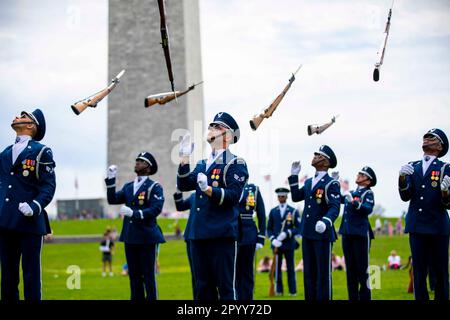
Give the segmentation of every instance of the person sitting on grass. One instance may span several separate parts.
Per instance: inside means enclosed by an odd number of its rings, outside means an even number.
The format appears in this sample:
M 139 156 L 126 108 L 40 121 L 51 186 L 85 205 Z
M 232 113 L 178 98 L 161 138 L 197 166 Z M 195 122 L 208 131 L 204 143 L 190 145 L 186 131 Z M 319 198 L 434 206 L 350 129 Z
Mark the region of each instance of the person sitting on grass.
M 332 267 L 332 271 L 339 270 L 345 270 L 345 259 L 343 256 L 342 258 L 333 252 L 332 255 L 331 261 Z
M 261 273 L 264 272 L 270 272 L 270 271 L 272 264 L 272 259 L 268 256 L 264 256 L 259 262 L 258 266 L 257 271 Z
M 389 257 L 388 258 L 388 265 L 389 269 L 396 269 L 394 270 L 400 269 L 401 265 L 401 257 L 397 255 L 396 251 L 394 250 L 392 250 Z

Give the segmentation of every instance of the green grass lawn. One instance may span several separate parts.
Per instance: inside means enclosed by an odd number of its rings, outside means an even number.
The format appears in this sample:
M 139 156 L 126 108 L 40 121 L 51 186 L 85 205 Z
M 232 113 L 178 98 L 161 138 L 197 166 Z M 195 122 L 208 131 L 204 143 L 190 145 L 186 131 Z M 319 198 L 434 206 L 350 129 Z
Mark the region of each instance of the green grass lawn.
M 128 278 L 120 275 L 122 266 L 125 262 L 124 248 L 122 243 L 117 243 L 116 250 L 113 260 L 114 276 L 101 277 L 101 256 L 98 243 L 83 243 L 81 244 L 44 244 L 42 259 L 43 279 L 43 299 L 94 299 L 129 299 L 130 292 Z M 161 245 L 159 258 L 160 268 L 160 273 L 157 277 L 159 299 L 192 299 L 190 273 L 184 241 L 180 240 L 173 240 Z M 409 278 L 408 270 L 389 270 L 381 272 L 381 289 L 373 289 L 373 298 L 379 300 L 412 300 L 413 296 L 407 293 Z M 410 253 L 408 241 L 408 236 L 380 236 L 372 242 L 371 257 L 371 264 L 381 266 L 387 262 L 387 258 L 391 250 L 395 249 L 402 258 L 402 263 L 406 263 Z M 96 220 L 94 221 L 59 221 L 52 224 L 55 235 L 82 234 L 100 234 L 108 226 L 115 226 L 120 232 L 121 220 Z M 333 271 L 333 296 L 335 300 L 347 299 L 345 271 Z M 269 279 L 267 273 L 256 274 L 255 299 L 268 299 Z M 71 290 L 67 288 L 66 282 L 69 276 L 66 272 L 67 268 L 72 265 L 77 265 L 81 270 L 81 288 Z M 284 296 L 270 299 L 304 299 L 303 280 L 303 273 L 297 272 L 297 279 L 298 296 L 294 297 Z M 165 232 L 173 232 L 173 220 L 167 219 L 159 219 L 160 224 Z M 268 240 L 266 246 L 261 250 L 257 252 L 257 260 L 261 259 L 265 255 L 272 256 Z M 341 238 L 335 243 L 333 251 L 342 257 Z M 298 249 L 295 258 L 297 264 L 301 258 L 301 249 Z M 287 292 L 287 275 L 283 272 L 283 281 Z M 186 221 L 180 219 L 180 224 L 183 230 Z
M 102 235 L 107 227 L 115 227 L 119 233 L 122 227 L 122 221 L 121 217 L 116 219 L 108 219 L 86 220 L 81 220 L 51 221 L 51 227 L 53 232 L 55 236 L 68 235 L 91 235 L 95 234 Z M 161 227 L 164 233 L 174 233 L 175 221 L 176 220 L 170 219 L 161 218 L 157 220 L 160 227 Z M 181 230 L 184 230 L 188 219 L 179 219 L 178 222 Z
M 125 261 L 123 243 L 118 243 L 113 262 L 115 276 L 102 278 L 101 273 L 101 256 L 96 243 L 90 244 L 49 244 L 44 246 L 42 262 L 43 268 L 43 299 L 129 299 L 129 287 L 128 278 L 120 275 L 121 268 Z M 185 242 L 178 240 L 174 240 L 161 245 L 159 258 L 161 273 L 157 276 L 159 299 L 191 299 L 190 272 L 185 249 Z M 406 293 L 409 278 L 407 270 L 394 271 L 388 270 L 381 272 L 381 289 L 372 291 L 374 299 L 412 299 L 412 295 Z M 391 237 L 380 237 L 373 243 L 371 255 L 371 264 L 380 265 L 385 264 L 390 250 L 395 248 L 405 262 L 409 254 L 408 240 L 406 236 Z M 345 279 L 345 272 L 336 270 L 333 274 L 333 293 L 334 299 L 347 299 Z M 69 275 L 65 272 L 70 265 L 78 265 L 81 270 L 81 290 L 69 290 L 65 284 Z M 255 299 L 268 299 L 268 290 L 269 282 L 267 273 L 256 274 L 256 284 Z M 289 297 L 277 297 L 277 299 L 304 299 L 303 290 L 303 273 L 297 272 L 297 278 L 298 296 L 293 298 Z M 258 260 L 265 255 L 271 255 L 268 243 L 257 255 Z M 337 254 L 343 255 L 339 240 L 333 249 Z M 301 250 L 296 250 L 296 263 L 301 259 Z M 284 284 L 286 285 L 286 276 L 284 272 Z

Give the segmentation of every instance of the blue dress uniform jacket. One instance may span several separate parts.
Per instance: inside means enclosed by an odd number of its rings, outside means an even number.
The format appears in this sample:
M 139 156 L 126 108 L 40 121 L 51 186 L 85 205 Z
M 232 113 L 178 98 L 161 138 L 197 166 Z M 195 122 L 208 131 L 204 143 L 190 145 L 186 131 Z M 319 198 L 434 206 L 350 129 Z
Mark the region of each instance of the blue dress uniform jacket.
M 400 196 L 403 201 L 410 201 L 406 219 L 405 233 L 411 233 L 441 235 L 450 235 L 450 220 L 447 211 L 450 207 L 450 197 L 443 200 L 440 187 L 441 177 L 446 175 L 450 175 L 450 165 L 436 159 L 430 165 L 425 175 L 423 176 L 422 161 L 411 162 L 414 168 L 414 174 L 406 176 L 405 185 L 399 184 L 399 188 Z
M 292 175 L 288 178 L 293 202 L 305 201 L 304 209 L 300 225 L 300 234 L 305 238 L 313 240 L 325 240 L 333 242 L 338 238 L 334 226 L 334 222 L 339 215 L 341 199 L 340 190 L 340 185 L 338 181 L 333 179 L 327 174 L 311 189 L 312 178 L 307 179 L 303 187 L 299 188 L 297 175 Z M 325 232 L 321 234 L 315 231 L 316 222 L 322 220 L 327 226 Z
M 116 192 L 115 178 L 109 179 L 105 179 L 107 187 L 107 198 L 109 204 L 124 204 L 133 210 L 133 217 L 124 217 L 122 231 L 119 240 L 130 244 L 153 244 L 165 242 L 161 229 L 157 224 L 157 216 L 161 213 L 164 202 L 163 190 L 159 183 L 155 182 L 148 178 L 134 194 L 133 186 L 133 182 L 126 183 L 120 191 Z
M 347 200 L 343 195 L 340 202 L 344 204 L 344 211 L 342 220 L 339 231 L 339 234 L 344 235 L 352 235 L 367 236 L 373 240 L 374 237 L 368 217 L 372 212 L 375 203 L 373 191 L 369 188 L 361 188 L 351 192 L 353 199 L 359 201 L 359 205 L 356 206 L 349 202 Z
M 192 220 L 195 213 L 196 206 L 195 205 L 195 193 L 192 193 L 188 198 L 184 199 L 182 193 L 175 193 L 174 195 L 174 199 L 177 212 L 178 211 L 184 211 L 189 209 L 190 211 L 185 229 L 184 234 L 184 238 L 186 241 L 191 240 L 192 235 Z
M 281 217 L 279 206 L 275 207 L 270 211 L 269 216 L 267 227 L 267 233 L 270 241 L 274 240 L 282 231 L 286 232 L 287 236 L 282 242 L 280 249 L 285 250 L 293 250 L 297 249 L 299 245 L 295 238 L 296 235 L 299 234 L 300 219 L 298 211 L 288 205 L 287 206 L 283 217 Z M 287 219 L 290 214 L 292 219 L 291 221 L 286 221 L 284 228 L 282 229 L 283 222 Z
M 192 220 L 192 239 L 196 240 L 214 238 L 232 238 L 237 240 L 238 236 L 238 217 L 239 213 L 238 206 L 241 197 L 242 191 L 248 179 L 248 175 L 247 166 L 244 160 L 233 155 L 229 150 L 225 150 L 210 166 L 207 171 L 206 166 L 206 160 L 199 161 L 194 169 L 191 173 L 189 164 L 179 166 L 177 180 L 177 184 L 180 191 L 188 191 L 195 190 L 195 201 L 197 208 Z M 209 197 L 201 191 L 197 184 L 197 175 L 201 172 L 207 176 L 209 186 L 212 186 L 212 196 Z
M 255 184 L 249 184 L 244 187 L 241 202 L 239 203 L 240 221 L 240 229 L 239 244 L 246 245 L 259 243 L 264 245 L 266 229 L 266 218 L 264 202 L 259 189 Z M 258 229 L 253 219 L 253 215 L 255 210 L 258 221 Z
M 14 164 L 12 164 L 12 146 L 7 147 L 0 155 L 0 227 L 11 230 L 26 233 L 30 233 L 38 235 L 45 235 L 51 232 L 49 228 L 48 217 L 45 208 L 51 201 L 54 195 L 56 187 L 56 182 L 54 170 L 55 166 L 51 149 L 36 141 L 30 140 L 27 146 L 19 155 Z M 29 204 L 33 211 L 33 216 L 29 217 L 24 216 L 18 209 L 20 202 L 25 202 Z

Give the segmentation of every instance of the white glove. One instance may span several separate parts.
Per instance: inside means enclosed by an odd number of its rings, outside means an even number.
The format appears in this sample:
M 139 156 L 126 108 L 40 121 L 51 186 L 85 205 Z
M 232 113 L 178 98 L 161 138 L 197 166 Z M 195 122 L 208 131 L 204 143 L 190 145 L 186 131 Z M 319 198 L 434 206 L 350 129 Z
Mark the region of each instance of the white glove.
M 259 243 L 256 243 L 256 250 L 262 249 L 264 247 L 263 244 Z
M 127 206 L 126 207 L 125 205 L 121 207 L 119 213 L 123 215 L 128 217 L 132 217 L 133 215 L 133 210 Z
M 24 216 L 28 217 L 33 216 L 33 211 L 31 207 L 30 207 L 28 203 L 24 202 L 23 203 L 19 203 L 19 208 L 18 206 L 19 211 L 21 211 Z
M 188 157 L 192 154 L 194 147 L 194 143 L 191 143 L 191 139 L 190 134 L 189 132 L 182 137 L 180 139 L 179 152 L 179 156 L 182 157 Z
M 335 180 L 339 180 L 339 171 L 334 171 L 331 173 L 331 177 Z
M 400 176 L 412 175 L 414 172 L 414 168 L 411 164 L 407 164 L 402 166 L 400 172 Z
M 276 239 L 275 239 L 273 240 L 272 241 L 272 245 L 277 248 L 282 246 L 282 242 Z
M 118 168 L 116 165 L 112 165 L 108 167 L 107 172 L 107 178 L 109 179 L 116 178 L 117 174 Z
M 441 190 L 443 191 L 447 191 L 449 190 L 450 182 L 450 177 L 446 175 L 443 179 L 441 185 Z
M 344 195 L 348 203 L 351 203 L 353 201 L 353 197 L 350 191 L 348 191 L 344 193 Z
M 301 165 L 300 161 L 296 161 L 292 163 L 291 170 L 291 175 L 298 175 L 300 173 L 301 169 Z
M 282 240 L 286 239 L 287 236 L 286 231 L 285 233 L 284 231 L 280 233 L 276 239 L 280 241 L 284 241 Z
M 321 234 L 324 232 L 325 232 L 326 228 L 326 224 L 322 221 L 318 220 L 315 227 L 315 231 Z
M 201 173 L 200 172 L 197 176 L 197 183 L 201 191 L 206 191 L 208 187 L 207 176 L 205 174 Z

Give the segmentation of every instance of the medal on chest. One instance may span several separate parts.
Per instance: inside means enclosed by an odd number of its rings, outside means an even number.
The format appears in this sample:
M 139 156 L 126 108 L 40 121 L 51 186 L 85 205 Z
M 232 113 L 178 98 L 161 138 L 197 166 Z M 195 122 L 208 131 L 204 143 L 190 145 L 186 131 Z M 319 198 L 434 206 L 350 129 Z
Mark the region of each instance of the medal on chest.
M 436 187 L 438 186 L 438 183 L 440 171 L 432 171 L 431 174 L 431 186 L 435 188 Z
M 22 161 L 22 165 L 23 171 L 22 173 L 24 177 L 26 177 L 30 174 L 30 170 L 32 173 L 35 169 L 36 160 L 26 159 Z
M 291 212 L 288 212 L 287 214 L 286 221 L 286 225 L 289 226 L 292 224 L 292 216 Z
M 211 175 L 212 185 L 214 187 L 218 187 L 219 185 L 219 184 L 218 180 L 220 179 L 220 175 L 221 169 L 213 169 Z
M 250 210 L 248 209 L 255 207 L 255 198 L 254 194 L 252 190 L 250 190 L 247 197 L 246 202 L 246 210 Z
M 145 191 L 142 192 L 138 195 L 139 205 L 143 205 L 144 203 L 145 195 Z
M 317 204 L 321 204 L 323 196 L 324 190 L 322 189 L 317 189 L 315 195 L 316 202 Z

